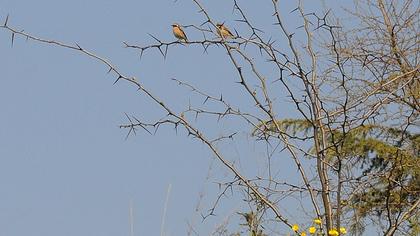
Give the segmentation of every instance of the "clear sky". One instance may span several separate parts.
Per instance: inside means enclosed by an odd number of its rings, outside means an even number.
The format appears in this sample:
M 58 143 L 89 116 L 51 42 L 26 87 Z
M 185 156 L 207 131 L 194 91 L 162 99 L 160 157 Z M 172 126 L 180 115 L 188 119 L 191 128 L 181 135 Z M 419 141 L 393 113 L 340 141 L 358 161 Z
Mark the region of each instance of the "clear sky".
M 137 135 L 125 139 L 127 132 L 118 126 L 126 122 L 125 112 L 150 122 L 163 115 L 162 111 L 125 81 L 113 85 L 114 79 L 102 64 L 73 51 L 30 41 L 17 37 L 12 48 L 9 34 L 3 29 L 0 33 L 0 235 L 17 236 L 59 236 L 129 235 L 129 201 L 134 202 L 134 235 L 160 235 L 162 217 L 168 186 L 171 186 L 164 229 L 167 235 L 186 235 L 189 221 L 200 235 L 208 235 L 242 204 L 237 199 L 224 202 L 217 212 L 219 216 L 202 222 L 200 217 L 213 203 L 219 191 L 214 181 L 229 179 L 228 172 L 214 160 L 208 149 L 201 143 L 170 127 L 162 127 L 155 136 L 139 131 Z M 212 48 L 207 55 L 197 46 L 187 47 L 177 46 L 170 49 L 165 61 L 157 51 L 147 51 L 140 61 L 138 51 L 123 48 L 123 40 L 140 46 L 154 42 L 147 34 L 152 34 L 165 41 L 173 41 L 170 24 L 177 22 L 184 25 L 203 23 L 203 18 L 192 1 L 180 0 L 176 2 L 169 0 L 134 1 L 84 0 L 63 1 L 51 0 L 0 0 L 0 18 L 2 22 L 10 14 L 9 24 L 37 36 L 79 45 L 111 60 L 125 74 L 134 76 L 177 111 L 185 109 L 191 101 L 191 94 L 170 80 L 175 78 L 192 83 L 216 95 L 223 93 L 227 99 L 240 100 L 240 87 L 235 81 L 236 75 L 222 48 Z M 242 29 L 232 11 L 232 1 L 202 1 L 213 17 L 236 29 Z M 270 27 L 270 1 L 240 1 L 259 25 Z M 228 159 L 234 160 L 260 153 L 241 153 L 242 143 L 227 142 L 226 153 L 234 155 Z M 287 15 L 295 6 L 293 1 L 281 1 L 282 11 Z M 212 131 L 213 127 L 203 127 L 216 134 L 230 129 L 229 122 Z M 200 33 L 187 31 L 189 38 L 200 38 Z M 320 9 L 321 1 L 310 1 L 311 7 Z M 291 31 L 299 23 L 289 21 Z M 294 116 L 283 110 L 280 117 Z M 241 168 L 247 173 L 249 166 L 244 164 Z M 232 144 L 236 152 L 227 149 Z M 296 170 L 284 168 L 294 174 Z M 194 211 L 199 203 L 199 212 Z M 205 197 L 200 201 L 201 192 Z

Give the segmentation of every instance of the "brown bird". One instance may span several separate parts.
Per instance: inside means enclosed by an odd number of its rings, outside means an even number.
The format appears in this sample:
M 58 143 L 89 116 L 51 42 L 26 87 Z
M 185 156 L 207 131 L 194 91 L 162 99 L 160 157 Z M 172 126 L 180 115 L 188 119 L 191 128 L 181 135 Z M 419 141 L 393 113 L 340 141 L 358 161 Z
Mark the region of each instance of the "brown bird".
M 179 24 L 175 23 L 173 24 L 172 25 L 173 29 L 173 33 L 176 38 L 182 41 L 187 42 L 187 37 L 185 33 Z
M 222 37 L 226 39 L 227 38 L 233 38 L 235 37 L 227 27 L 222 24 L 221 25 L 220 23 L 216 25 L 218 29 L 218 34 Z

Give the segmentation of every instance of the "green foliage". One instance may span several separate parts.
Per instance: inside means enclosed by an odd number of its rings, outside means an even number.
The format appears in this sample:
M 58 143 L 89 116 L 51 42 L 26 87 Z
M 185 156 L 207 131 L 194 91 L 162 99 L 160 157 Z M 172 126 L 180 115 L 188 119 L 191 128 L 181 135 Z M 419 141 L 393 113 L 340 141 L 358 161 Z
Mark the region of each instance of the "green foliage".
M 240 224 L 246 228 L 246 235 L 253 236 L 267 236 L 267 234 L 263 233 L 260 216 L 255 212 L 253 211 L 249 211 L 251 212 L 237 213 L 242 216 L 242 221 L 245 223 Z M 242 234 L 238 232 L 236 233 L 230 235 L 232 236 L 239 236 Z
M 298 134 L 298 133 L 302 133 L 305 137 L 311 129 L 312 128 L 312 124 L 306 120 L 296 119 L 285 119 L 283 120 L 276 120 L 274 123 L 272 120 L 268 121 L 263 121 L 253 130 L 252 135 L 260 137 L 266 137 L 270 135 L 274 135 L 277 133 L 279 133 L 278 128 L 280 129 L 280 132 L 286 132 L 291 135 L 294 136 Z
M 405 130 L 378 125 L 364 125 L 344 131 L 340 129 L 326 129 L 326 135 L 327 147 L 324 151 L 326 159 L 333 167 L 340 161 L 349 165 L 345 168 L 351 169 L 355 180 L 368 180 L 370 186 L 356 190 L 347 203 L 348 210 L 355 211 L 358 217 L 380 216 L 389 212 L 395 216 L 411 206 L 420 196 L 420 134 L 412 134 Z M 313 144 L 313 137 L 307 135 L 313 131 L 313 125 L 306 120 L 296 119 L 276 120 L 277 127 L 273 122 L 263 122 L 254 130 L 253 134 L 260 137 L 276 136 L 277 128 L 291 136 L 301 135 L 301 140 L 307 140 Z M 417 232 L 419 225 L 419 221 L 411 221 L 412 229 Z M 316 154 L 312 148 L 309 152 Z
M 408 235 L 412 236 L 416 236 L 420 235 L 420 214 L 417 214 L 408 220 L 409 224 L 409 233 Z

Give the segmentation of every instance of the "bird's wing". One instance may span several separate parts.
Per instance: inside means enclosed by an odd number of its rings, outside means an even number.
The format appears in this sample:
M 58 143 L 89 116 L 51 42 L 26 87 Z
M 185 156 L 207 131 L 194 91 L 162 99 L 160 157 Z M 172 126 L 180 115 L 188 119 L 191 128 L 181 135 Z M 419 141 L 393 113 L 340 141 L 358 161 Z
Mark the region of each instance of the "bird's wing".
M 188 39 L 184 31 L 180 28 L 179 27 L 180 31 L 180 32 L 183 38 L 184 37 L 187 41 Z
M 228 34 L 233 37 L 234 36 L 232 32 L 227 28 L 225 26 L 225 30 L 229 33 Z

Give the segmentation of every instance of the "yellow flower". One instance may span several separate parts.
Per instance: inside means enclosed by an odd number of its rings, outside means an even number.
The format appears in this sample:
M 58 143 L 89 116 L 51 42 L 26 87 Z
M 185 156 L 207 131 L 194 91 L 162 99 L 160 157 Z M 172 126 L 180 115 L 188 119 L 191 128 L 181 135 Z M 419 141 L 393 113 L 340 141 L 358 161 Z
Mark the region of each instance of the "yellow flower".
M 336 229 L 332 229 L 328 231 L 328 235 L 331 236 L 338 236 L 339 234 L 339 233 Z
M 340 231 L 341 234 L 346 234 L 347 232 L 346 228 L 344 227 L 340 227 L 339 231 Z
M 306 232 L 302 232 L 300 236 L 306 236 Z
M 314 234 L 316 231 L 317 230 L 316 227 L 313 226 L 309 228 L 309 232 L 310 234 Z
M 314 219 L 314 223 L 320 225 L 322 223 L 320 219 L 316 218 L 318 219 Z
M 295 223 L 292 227 L 292 229 L 295 233 L 296 232 L 299 230 L 299 226 L 296 224 Z

